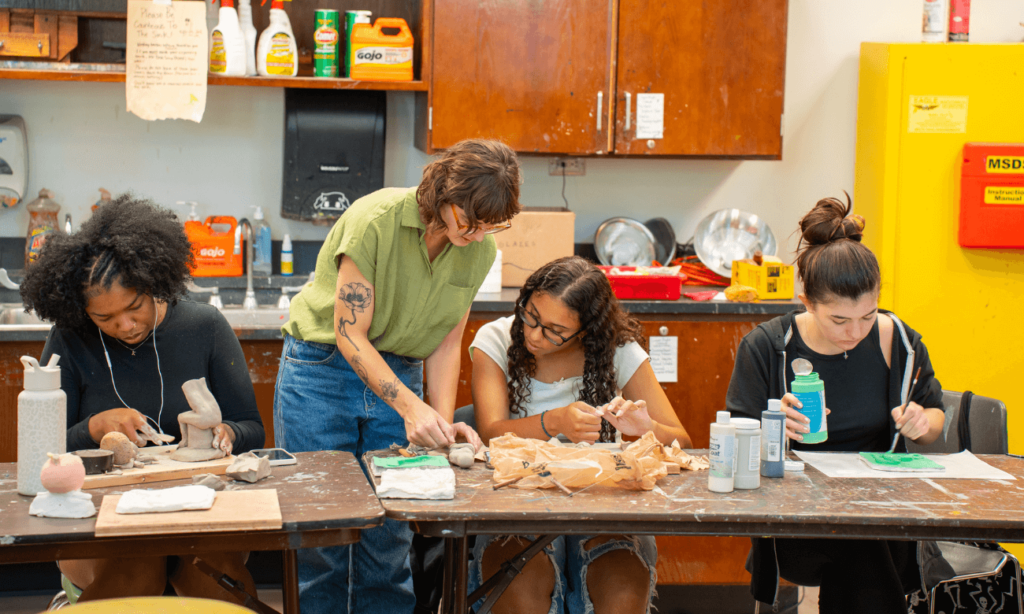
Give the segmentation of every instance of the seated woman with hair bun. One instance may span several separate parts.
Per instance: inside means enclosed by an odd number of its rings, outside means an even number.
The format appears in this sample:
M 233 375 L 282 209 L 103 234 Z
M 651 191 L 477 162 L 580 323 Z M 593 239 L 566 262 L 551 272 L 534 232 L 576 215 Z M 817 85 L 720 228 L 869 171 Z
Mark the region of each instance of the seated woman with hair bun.
M 786 434 L 794 450 L 887 452 L 897 431 L 902 435 L 895 451 L 906 452 L 905 438 L 926 446 L 941 435 L 944 423 L 942 392 L 920 335 L 891 313 L 879 309 L 880 271 L 876 256 L 860 242 L 866 222 L 861 216 L 851 215 L 852 203 L 826 197 L 801 219 L 797 264 L 804 291 L 798 296 L 806 308 L 765 322 L 745 336 L 738 349 L 725 407 L 734 415 L 760 419 L 769 399 L 781 399 L 786 418 Z M 755 539 L 748 563 L 754 597 L 760 602 L 775 603 L 779 577 L 800 585 L 820 586 L 819 607 L 821 612 L 899 614 L 907 613 L 906 595 L 921 587 L 916 542 L 902 541 L 835 539 Z M 787 385 L 794 380 L 792 361 L 798 358 L 809 359 L 825 386 L 828 416 L 828 440 L 814 445 L 801 443 L 809 422 Z M 920 367 L 920 378 L 910 398 L 911 378 Z
M 265 436 L 246 362 L 238 339 L 222 314 L 212 306 L 183 300 L 193 258 L 189 242 L 175 214 L 127 194 L 99 208 L 73 235 L 54 234 L 44 245 L 37 262 L 29 266 L 20 290 L 25 307 L 53 324 L 40 362 L 60 354 L 61 387 L 67 396 L 67 452 L 97 447 L 106 433 L 120 432 L 142 447 L 141 432 L 147 424 L 178 441 L 181 436 L 177 415 L 191 411 L 181 386 L 187 381 L 204 377 L 222 412 L 222 422 L 214 427 L 213 445 L 228 454 L 263 447 Z M 119 597 L 163 595 L 168 579 L 180 595 L 239 601 L 191 564 L 191 556 L 65 560 L 59 562 L 71 602 Z M 245 552 L 202 554 L 201 559 L 239 582 L 255 596 L 255 585 L 244 565 Z

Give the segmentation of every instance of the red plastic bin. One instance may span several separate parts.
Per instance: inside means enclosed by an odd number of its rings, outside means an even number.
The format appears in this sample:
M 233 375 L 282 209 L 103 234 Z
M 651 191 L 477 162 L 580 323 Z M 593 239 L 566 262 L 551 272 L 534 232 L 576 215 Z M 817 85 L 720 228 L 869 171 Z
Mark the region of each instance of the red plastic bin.
M 681 295 L 682 282 L 687 278 L 684 274 L 672 275 L 615 275 L 611 273 L 612 269 L 617 269 L 621 271 L 634 271 L 635 267 L 620 266 L 616 267 L 599 265 L 598 268 L 602 270 L 608 278 L 614 294 L 617 298 L 627 300 L 678 300 Z

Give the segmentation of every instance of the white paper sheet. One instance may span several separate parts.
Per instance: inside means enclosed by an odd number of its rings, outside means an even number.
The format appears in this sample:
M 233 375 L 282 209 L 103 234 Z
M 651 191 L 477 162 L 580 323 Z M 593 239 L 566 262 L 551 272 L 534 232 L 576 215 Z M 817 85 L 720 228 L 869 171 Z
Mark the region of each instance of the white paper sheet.
M 658 382 L 665 383 L 678 382 L 678 336 L 651 336 L 649 340 L 650 352 L 650 362 Z
M 801 451 L 793 451 L 798 457 L 827 476 L 835 478 L 915 478 L 1015 480 L 1015 477 L 984 462 L 968 451 L 952 454 L 926 454 L 925 456 L 945 467 L 945 471 L 901 473 L 876 470 L 869 467 L 862 461 L 858 453 L 824 453 Z
M 636 97 L 637 105 L 637 117 L 635 139 L 663 139 L 664 125 L 664 107 L 665 93 L 638 93 Z

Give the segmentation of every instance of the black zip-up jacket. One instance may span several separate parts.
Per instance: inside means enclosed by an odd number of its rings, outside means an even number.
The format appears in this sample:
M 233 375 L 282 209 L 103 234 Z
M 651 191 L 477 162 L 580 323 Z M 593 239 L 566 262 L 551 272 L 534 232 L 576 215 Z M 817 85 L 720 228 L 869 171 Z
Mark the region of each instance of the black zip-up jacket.
M 738 351 L 726 399 L 726 409 L 734 415 L 758 419 L 766 408 L 768 399 L 780 399 L 789 391 L 786 379 L 786 346 L 792 337 L 795 316 L 802 311 L 795 311 L 761 324 L 743 338 Z M 937 380 L 921 336 L 890 312 L 878 310 L 892 318 L 894 324 L 889 384 L 889 407 L 897 407 L 903 404 L 909 392 L 916 367 L 921 367 L 921 374 L 912 400 L 926 408 L 943 408 L 941 384 Z M 746 568 L 751 572 L 751 592 L 758 601 L 765 603 L 776 603 L 779 575 L 774 538 L 752 538 L 753 546 Z M 896 451 L 906 452 L 905 440 L 901 437 Z M 895 423 L 890 421 L 890 440 L 895 434 Z

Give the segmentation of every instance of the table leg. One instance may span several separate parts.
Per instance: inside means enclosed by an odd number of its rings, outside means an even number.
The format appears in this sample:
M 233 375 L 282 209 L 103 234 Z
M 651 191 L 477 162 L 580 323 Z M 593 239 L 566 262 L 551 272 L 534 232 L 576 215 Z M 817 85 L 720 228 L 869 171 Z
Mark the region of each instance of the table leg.
M 283 571 L 282 588 L 283 606 L 284 614 L 300 614 L 298 576 L 297 551 L 293 549 L 287 549 L 282 551 L 283 559 Z
M 455 557 L 454 566 L 455 575 L 454 592 L 455 592 L 453 604 L 455 614 L 469 614 L 467 599 L 468 595 L 468 576 L 469 572 L 468 537 L 463 536 L 454 539 L 454 551 Z
M 453 606 L 455 575 L 455 549 L 454 538 L 444 538 L 444 560 L 442 584 L 440 614 L 450 614 L 454 613 Z

